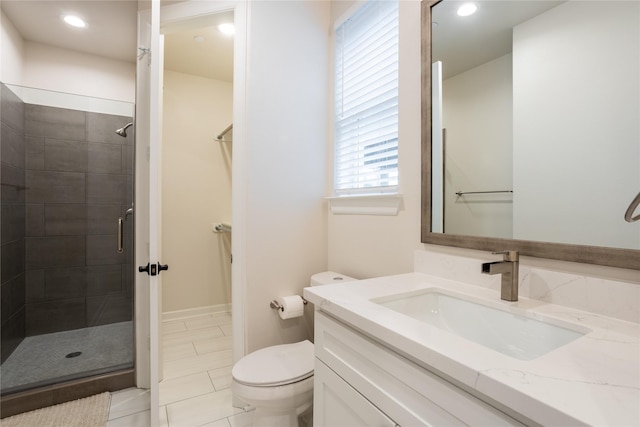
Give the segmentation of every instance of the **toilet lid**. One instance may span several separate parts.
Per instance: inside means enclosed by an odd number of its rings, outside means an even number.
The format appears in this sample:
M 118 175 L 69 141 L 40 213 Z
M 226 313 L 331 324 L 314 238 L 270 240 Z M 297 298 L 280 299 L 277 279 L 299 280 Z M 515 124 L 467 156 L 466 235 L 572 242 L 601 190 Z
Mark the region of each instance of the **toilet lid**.
M 288 384 L 300 381 L 313 375 L 314 357 L 314 346 L 309 340 L 296 343 L 272 346 L 255 351 L 241 358 L 233 367 L 232 374 L 234 380 L 242 384 L 253 386 L 272 386 Z

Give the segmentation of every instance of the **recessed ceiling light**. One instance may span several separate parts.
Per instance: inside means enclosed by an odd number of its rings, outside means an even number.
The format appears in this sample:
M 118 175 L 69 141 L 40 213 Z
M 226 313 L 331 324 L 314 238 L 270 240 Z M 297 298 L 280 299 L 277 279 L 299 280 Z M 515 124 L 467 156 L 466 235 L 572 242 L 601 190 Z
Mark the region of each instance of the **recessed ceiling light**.
M 84 28 L 87 26 L 86 22 L 79 17 L 74 15 L 63 15 L 63 20 L 68 24 L 74 27 L 80 28 Z
M 235 33 L 235 27 L 233 23 L 225 23 L 218 25 L 218 27 L 217 27 L 219 31 L 226 35 L 234 35 Z
M 463 17 L 471 15 L 477 11 L 477 7 L 476 4 L 472 3 L 464 3 L 457 11 L 457 15 Z

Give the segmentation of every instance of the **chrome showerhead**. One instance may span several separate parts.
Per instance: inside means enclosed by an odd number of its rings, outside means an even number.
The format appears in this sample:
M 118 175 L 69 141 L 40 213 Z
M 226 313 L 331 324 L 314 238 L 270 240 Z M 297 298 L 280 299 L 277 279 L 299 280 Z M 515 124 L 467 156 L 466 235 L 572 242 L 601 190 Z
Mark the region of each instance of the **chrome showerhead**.
M 115 131 L 119 136 L 123 137 L 127 137 L 126 129 L 127 129 L 133 125 L 133 123 L 128 123 L 123 127 Z

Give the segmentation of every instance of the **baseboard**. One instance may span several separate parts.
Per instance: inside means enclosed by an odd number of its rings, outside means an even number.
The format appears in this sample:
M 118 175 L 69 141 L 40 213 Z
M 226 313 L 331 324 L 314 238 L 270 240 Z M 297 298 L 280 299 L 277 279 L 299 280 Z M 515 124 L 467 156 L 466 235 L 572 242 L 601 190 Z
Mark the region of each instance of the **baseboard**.
M 162 321 L 167 321 L 178 320 L 191 317 L 198 316 L 206 315 L 227 314 L 231 313 L 231 303 L 226 304 L 221 304 L 174 311 L 164 312 L 162 314 Z

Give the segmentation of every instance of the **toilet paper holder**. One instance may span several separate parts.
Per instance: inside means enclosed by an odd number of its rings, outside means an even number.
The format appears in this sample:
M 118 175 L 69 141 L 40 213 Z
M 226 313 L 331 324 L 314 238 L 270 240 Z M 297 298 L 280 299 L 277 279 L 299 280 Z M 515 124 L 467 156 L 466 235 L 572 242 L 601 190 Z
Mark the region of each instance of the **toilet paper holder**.
M 282 311 L 284 311 L 284 307 L 281 306 L 276 300 L 272 300 L 270 303 L 270 308 L 275 309 Z M 302 300 L 304 305 L 308 304 L 307 300 L 302 297 L 301 298 Z

